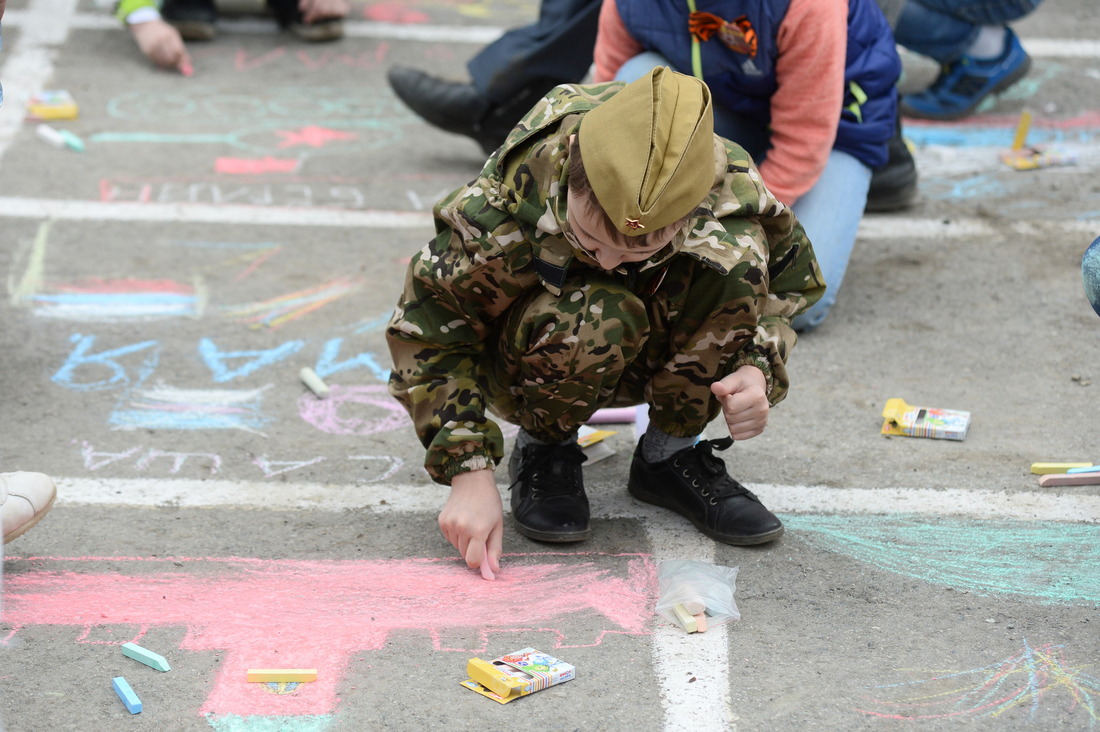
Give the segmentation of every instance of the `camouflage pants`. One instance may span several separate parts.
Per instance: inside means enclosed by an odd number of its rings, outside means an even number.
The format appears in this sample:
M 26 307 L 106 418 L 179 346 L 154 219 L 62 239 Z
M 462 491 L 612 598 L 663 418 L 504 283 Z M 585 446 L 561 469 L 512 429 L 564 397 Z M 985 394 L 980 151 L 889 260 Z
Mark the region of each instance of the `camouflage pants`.
M 686 436 L 699 434 L 719 410 L 709 391 L 709 383 L 722 376 L 725 359 L 712 355 L 710 369 L 696 384 L 685 384 L 670 393 L 654 393 L 652 377 L 676 359 L 676 346 L 698 327 L 698 314 L 709 306 L 702 297 L 699 311 L 679 309 L 667 295 L 657 294 L 644 299 L 604 273 L 595 273 L 566 281 L 559 297 L 540 287 L 512 306 L 495 328 L 496 348 L 486 349 L 493 355 L 482 364 L 481 379 L 491 410 L 501 418 L 518 425 L 537 438 L 553 442 L 565 438 L 590 418 L 597 408 L 651 403 L 651 422 L 671 433 Z

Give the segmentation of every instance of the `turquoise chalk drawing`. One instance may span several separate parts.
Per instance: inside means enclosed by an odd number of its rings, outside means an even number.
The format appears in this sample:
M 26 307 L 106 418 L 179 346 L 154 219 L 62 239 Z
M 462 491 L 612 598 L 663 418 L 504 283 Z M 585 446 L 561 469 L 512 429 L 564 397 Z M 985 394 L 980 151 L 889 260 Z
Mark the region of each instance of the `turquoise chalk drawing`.
M 986 595 L 1007 595 L 1022 600 L 1048 604 L 1089 605 L 1100 601 L 1100 525 L 1004 520 L 977 520 L 909 515 L 861 516 L 788 515 L 783 519 L 788 529 L 815 546 L 849 555 L 860 561 L 905 576 Z

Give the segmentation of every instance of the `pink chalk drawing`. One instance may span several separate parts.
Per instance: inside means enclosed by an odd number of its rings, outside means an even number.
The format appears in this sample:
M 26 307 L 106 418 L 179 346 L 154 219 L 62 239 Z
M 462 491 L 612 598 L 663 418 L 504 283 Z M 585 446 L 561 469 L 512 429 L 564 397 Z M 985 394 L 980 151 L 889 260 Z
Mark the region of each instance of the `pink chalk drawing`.
M 382 2 L 369 4 L 363 8 L 362 15 L 366 20 L 404 24 L 418 24 L 430 22 L 430 15 L 420 10 L 408 7 L 408 2 Z
M 215 172 L 236 175 L 254 175 L 266 173 L 294 173 L 300 168 L 301 160 L 297 158 L 284 159 L 266 156 L 262 158 L 240 158 L 220 157 L 215 159 Z
M 598 646 L 608 634 L 650 635 L 656 588 L 655 567 L 649 554 L 537 554 L 507 554 L 505 567 L 495 582 L 483 582 L 456 558 L 347 561 L 266 560 L 253 558 L 9 557 L 33 562 L 33 570 L 9 572 L 5 579 L 4 621 L 12 627 L 4 643 L 29 625 L 81 626 L 78 642 L 87 642 L 91 629 L 114 624 L 137 627 L 135 643 L 152 627 L 185 626 L 182 651 L 222 651 L 225 655 L 213 687 L 198 714 L 209 716 L 315 716 L 333 714 L 338 704 L 337 690 L 354 653 L 382 649 L 391 631 L 426 631 L 437 651 L 485 652 L 492 633 L 555 632 L 558 648 Z M 318 668 L 318 681 L 299 685 L 293 694 L 272 694 L 266 685 L 246 682 L 248 667 Z M 588 613 L 602 615 L 606 626 L 582 644 L 567 645 L 563 620 Z M 448 633 L 477 629 L 479 648 L 449 648 L 442 640 Z M 70 570 L 72 564 L 105 563 L 111 571 Z M 149 564 L 165 566 L 161 571 L 149 571 Z M 615 560 L 597 565 L 597 557 Z M 176 655 L 173 666 L 186 663 Z
M 298 146 L 323 147 L 334 141 L 347 140 L 353 140 L 358 138 L 358 134 L 339 131 L 314 125 L 310 125 L 295 131 L 283 130 L 276 131 L 277 135 L 284 139 L 278 145 L 279 149 Z
M 396 430 L 411 424 L 407 413 L 401 405 L 389 395 L 387 387 L 383 385 L 345 386 L 330 384 L 330 396 L 321 401 L 309 393 L 302 394 L 298 402 L 299 415 L 305 421 L 324 433 L 346 435 L 369 435 Z M 368 406 L 371 412 L 380 411 L 382 416 L 362 417 L 347 413 L 361 409 Z

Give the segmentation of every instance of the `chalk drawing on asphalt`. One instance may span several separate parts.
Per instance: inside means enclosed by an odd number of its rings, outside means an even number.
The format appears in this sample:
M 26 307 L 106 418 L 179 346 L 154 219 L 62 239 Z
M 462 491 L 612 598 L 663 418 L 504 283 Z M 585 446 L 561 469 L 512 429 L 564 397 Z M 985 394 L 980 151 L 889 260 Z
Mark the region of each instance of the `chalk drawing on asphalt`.
M 927 516 L 784 515 L 787 528 L 811 544 L 848 555 L 860 561 L 900 575 L 989 596 L 1010 596 L 1021 601 L 1048 604 L 1090 605 L 1100 601 L 1100 525 L 1036 521 L 962 519 L 940 516 L 931 521 Z
M 1040 724 L 1043 710 L 1052 710 L 1060 701 L 1065 708 L 1087 716 L 1089 729 L 1100 723 L 1100 678 L 1084 671 L 1094 664 L 1075 665 L 1069 662 L 1064 646 L 1048 643 L 1033 647 L 1025 639 L 1023 648 L 1013 655 L 983 667 L 963 671 L 930 669 L 907 672 L 917 679 L 873 687 L 870 702 L 858 711 L 866 715 L 909 721 L 954 718 L 1000 717 L 1020 708 L 1026 709 L 1029 718 L 1036 725 Z
M 338 692 L 354 653 L 382 650 L 392 633 L 420 632 L 436 652 L 484 653 L 495 636 L 547 631 L 558 639 L 553 648 L 598 647 L 609 634 L 649 635 L 652 631 L 656 581 L 652 558 L 646 554 L 506 554 L 506 568 L 494 583 L 475 582 L 460 558 L 349 561 L 239 558 L 133 557 L 9 557 L 5 583 L 6 644 L 26 628 L 37 626 L 75 626 L 83 636 L 116 626 L 137 627 L 136 641 L 151 628 L 175 626 L 187 628 L 178 650 L 170 654 L 174 669 L 186 665 L 188 652 L 218 652 L 223 657 L 207 697 L 198 712 L 214 727 L 243 719 L 258 724 L 291 718 L 287 731 L 323 727 L 339 709 Z M 282 696 L 245 681 L 248 667 L 318 668 L 318 679 Z M 612 556 L 617 560 L 607 569 L 594 563 L 596 556 Z M 448 645 L 443 638 L 478 639 L 461 647 Z

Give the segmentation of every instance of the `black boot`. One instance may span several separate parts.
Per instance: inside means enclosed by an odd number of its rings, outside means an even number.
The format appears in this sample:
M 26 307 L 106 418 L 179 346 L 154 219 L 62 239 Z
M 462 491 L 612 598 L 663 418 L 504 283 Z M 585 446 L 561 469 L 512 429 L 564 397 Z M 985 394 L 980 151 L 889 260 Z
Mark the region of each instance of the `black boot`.
M 387 73 L 389 84 L 397 96 L 414 112 L 430 124 L 445 131 L 466 136 L 478 143 L 486 154 L 491 154 L 502 144 L 513 127 L 534 105 L 545 91 L 553 87 L 553 82 L 534 82 L 503 104 L 494 104 L 472 84 L 447 81 L 406 66 L 393 66 Z
M 397 95 L 410 109 L 429 123 L 443 130 L 472 137 L 476 123 L 489 109 L 489 102 L 472 84 L 446 81 L 410 67 L 394 66 L 389 69 L 387 75 L 390 86 Z
M 160 12 L 163 19 L 178 30 L 183 39 L 189 41 L 201 41 L 214 39 L 216 35 L 217 12 L 213 0 L 165 0 Z
M 734 444 L 731 438 L 700 442 L 659 463 L 647 463 L 642 456 L 644 435 L 638 445 L 631 465 L 628 490 L 631 495 L 641 501 L 670 509 L 686 517 L 706 536 L 730 545 L 751 545 L 769 542 L 779 538 L 785 530 L 780 520 L 765 507 L 755 495 L 730 476 L 722 459 L 713 454 L 713 449 L 724 450 Z
M 917 193 L 917 172 L 916 165 L 908 144 L 902 135 L 901 114 L 899 109 L 894 134 L 888 144 L 888 159 L 884 167 L 874 171 L 871 178 L 865 212 L 887 212 L 905 209 L 912 205 Z
M 589 536 L 589 505 L 583 486 L 582 463 L 588 458 L 574 441 L 569 444 L 529 445 L 513 452 L 509 465 L 509 471 L 512 482 L 510 505 L 513 519 L 520 533 L 530 538 L 542 541 L 560 543 L 582 541 Z

